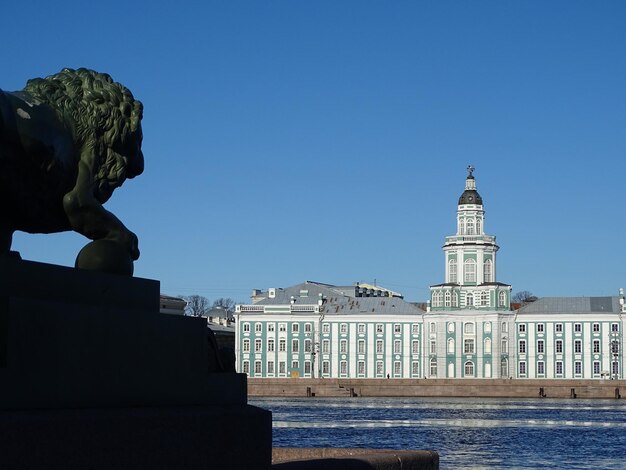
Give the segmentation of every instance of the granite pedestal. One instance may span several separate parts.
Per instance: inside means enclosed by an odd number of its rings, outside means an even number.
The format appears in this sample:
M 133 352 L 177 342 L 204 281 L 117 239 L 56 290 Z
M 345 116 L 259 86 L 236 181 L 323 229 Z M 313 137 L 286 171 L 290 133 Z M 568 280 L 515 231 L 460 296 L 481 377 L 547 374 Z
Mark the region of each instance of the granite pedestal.
M 269 468 L 271 461 L 271 413 L 247 405 L 246 378 L 244 374 L 211 372 L 206 324 L 203 319 L 159 314 L 159 282 L 37 263 L 6 257 L 0 260 L 0 468 L 91 468 L 95 469 L 182 468 Z

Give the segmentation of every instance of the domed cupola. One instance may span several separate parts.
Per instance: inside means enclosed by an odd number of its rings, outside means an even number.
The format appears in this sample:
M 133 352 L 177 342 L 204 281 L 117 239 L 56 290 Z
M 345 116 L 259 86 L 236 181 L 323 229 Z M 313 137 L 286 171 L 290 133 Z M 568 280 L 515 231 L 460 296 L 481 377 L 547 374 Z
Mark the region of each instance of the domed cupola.
M 458 205 L 466 205 L 468 204 L 483 205 L 482 199 L 480 195 L 476 189 L 475 179 L 473 175 L 474 167 L 469 165 L 467 169 L 468 171 L 468 175 L 466 179 L 465 190 L 462 194 L 459 199 Z

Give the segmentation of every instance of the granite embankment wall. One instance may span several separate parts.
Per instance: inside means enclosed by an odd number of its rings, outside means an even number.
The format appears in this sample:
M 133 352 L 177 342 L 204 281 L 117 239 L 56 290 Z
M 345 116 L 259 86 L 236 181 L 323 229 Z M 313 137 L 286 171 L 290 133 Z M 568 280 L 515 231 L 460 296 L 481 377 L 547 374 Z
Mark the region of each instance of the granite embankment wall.
M 274 379 L 262 379 L 248 378 L 248 397 L 348 397 L 352 396 L 367 397 L 491 397 L 532 398 L 626 398 L 626 380 L 544 380 L 522 379 L 304 379 L 300 378 Z

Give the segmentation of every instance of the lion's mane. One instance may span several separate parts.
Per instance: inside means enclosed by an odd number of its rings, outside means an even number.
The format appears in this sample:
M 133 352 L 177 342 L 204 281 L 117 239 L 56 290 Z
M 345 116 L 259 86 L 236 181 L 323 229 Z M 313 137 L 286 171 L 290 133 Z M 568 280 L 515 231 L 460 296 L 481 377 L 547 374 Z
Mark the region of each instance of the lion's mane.
M 125 86 L 113 81 L 108 74 L 100 73 L 84 68 L 75 70 L 67 68 L 60 72 L 45 78 L 37 78 L 28 81 L 24 89 L 32 98 L 53 108 L 61 121 L 70 124 L 73 130 L 75 139 L 80 147 L 92 147 L 101 160 L 95 162 L 95 182 L 101 194 L 110 194 L 109 186 L 117 187 L 128 177 L 134 177 L 143 171 L 143 162 L 129 162 L 120 152 L 131 139 L 140 139 L 140 123 L 143 112 L 143 106 Z

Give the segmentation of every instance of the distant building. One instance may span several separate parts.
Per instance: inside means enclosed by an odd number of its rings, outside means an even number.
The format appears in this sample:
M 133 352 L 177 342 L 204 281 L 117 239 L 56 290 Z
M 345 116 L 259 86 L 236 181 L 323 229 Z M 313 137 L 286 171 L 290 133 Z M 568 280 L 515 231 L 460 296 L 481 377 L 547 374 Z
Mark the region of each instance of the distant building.
M 515 311 L 511 310 L 511 285 L 496 281 L 496 236 L 485 235 L 483 201 L 476 188 L 473 169 L 470 165 L 464 191 L 458 201 L 456 234 L 446 237 L 443 248 L 445 260 L 445 283 L 430 286 L 430 300 L 422 310 L 417 304 L 406 302 L 400 293 L 369 284 L 338 286 L 309 281 L 287 288 L 271 288 L 266 291 L 252 290 L 252 305 L 236 305 L 236 327 L 235 348 L 238 370 L 252 377 L 452 378 L 624 378 L 623 318 L 626 308 L 623 289 L 618 297 L 540 299 Z
M 168 314 L 183 315 L 185 314 L 185 308 L 187 303 L 184 299 L 161 294 L 160 297 L 160 313 Z

